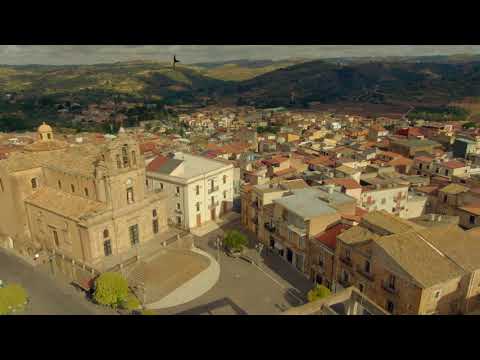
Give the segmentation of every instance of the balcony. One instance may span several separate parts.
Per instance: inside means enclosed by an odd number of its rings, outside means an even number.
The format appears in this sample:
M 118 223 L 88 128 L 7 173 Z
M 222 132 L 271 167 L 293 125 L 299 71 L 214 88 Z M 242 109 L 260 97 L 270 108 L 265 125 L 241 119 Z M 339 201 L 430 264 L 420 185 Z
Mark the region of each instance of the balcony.
M 182 212 L 182 210 L 180 209 L 175 209 L 175 213 L 181 214 Z
M 399 292 L 398 289 L 393 288 L 388 284 L 384 282 L 382 282 L 382 289 L 390 294 L 394 295 L 398 295 Z
M 208 189 L 208 194 L 210 194 L 219 190 L 219 186 L 215 186 L 212 188 Z
M 174 195 L 176 197 L 180 197 L 180 193 L 179 192 L 175 192 Z
M 357 268 L 357 273 L 358 273 L 368 280 L 370 281 L 374 281 L 374 275 L 365 271 L 363 268 Z
M 275 231 L 276 230 L 275 225 L 269 223 L 265 223 L 265 227 L 269 232 L 274 233 Z
M 344 279 L 342 278 L 338 280 L 338 282 L 343 288 L 347 288 L 351 286 L 352 284 L 351 280 L 349 279 Z
M 351 258 L 345 257 L 341 256 L 343 257 L 340 257 L 339 259 L 341 262 L 349 267 L 352 267 L 352 262 Z
M 210 209 L 216 208 L 219 204 L 219 203 L 220 202 L 216 201 L 212 203 L 207 207 Z

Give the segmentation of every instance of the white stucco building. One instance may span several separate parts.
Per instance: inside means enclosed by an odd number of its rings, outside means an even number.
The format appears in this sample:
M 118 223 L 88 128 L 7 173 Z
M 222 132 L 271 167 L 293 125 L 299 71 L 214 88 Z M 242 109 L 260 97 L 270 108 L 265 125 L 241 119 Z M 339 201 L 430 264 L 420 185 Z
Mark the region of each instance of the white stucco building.
M 148 164 L 147 171 L 147 187 L 149 191 L 164 192 L 169 195 L 169 220 L 176 225 L 186 229 L 195 228 L 206 222 L 217 219 L 224 214 L 230 211 L 232 207 L 234 195 L 233 183 L 234 179 L 234 168 L 231 164 L 183 153 L 176 153 L 172 158 L 158 157 Z

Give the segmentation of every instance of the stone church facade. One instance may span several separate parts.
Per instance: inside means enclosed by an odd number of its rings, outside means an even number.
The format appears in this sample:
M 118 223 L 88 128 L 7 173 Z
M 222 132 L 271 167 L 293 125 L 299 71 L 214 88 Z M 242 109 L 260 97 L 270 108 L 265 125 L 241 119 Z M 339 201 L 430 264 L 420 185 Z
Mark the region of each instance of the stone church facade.
M 165 194 L 147 192 L 145 163 L 136 140 L 127 136 L 122 129 L 117 138 L 101 145 L 68 145 L 55 140 L 50 126 L 43 124 L 38 130 L 38 140 L 31 148 L 0 161 L 0 239 L 9 247 L 14 247 L 17 251 L 30 255 L 42 250 L 54 251 L 93 266 L 99 265 L 105 257 L 119 254 L 139 244 L 153 240 L 155 236 L 167 230 L 167 200 Z

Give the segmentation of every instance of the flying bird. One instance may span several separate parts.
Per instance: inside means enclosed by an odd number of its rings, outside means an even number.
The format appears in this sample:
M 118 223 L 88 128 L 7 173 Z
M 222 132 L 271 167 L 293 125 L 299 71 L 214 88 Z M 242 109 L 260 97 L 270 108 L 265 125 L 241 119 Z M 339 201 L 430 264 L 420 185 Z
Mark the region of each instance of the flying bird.
M 176 59 L 176 55 L 174 55 L 173 60 L 173 64 L 172 62 L 173 68 L 174 72 L 175 71 L 176 65 L 176 63 L 179 63 L 180 61 Z

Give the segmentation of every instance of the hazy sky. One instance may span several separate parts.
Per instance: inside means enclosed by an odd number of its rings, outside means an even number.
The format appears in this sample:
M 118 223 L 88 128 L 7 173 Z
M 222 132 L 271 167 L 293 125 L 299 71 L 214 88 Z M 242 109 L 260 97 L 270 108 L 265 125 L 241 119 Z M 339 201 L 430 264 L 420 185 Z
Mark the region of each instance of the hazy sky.
M 335 45 L 230 45 L 226 46 L 212 45 L 57 45 L 0 45 L 0 64 L 88 64 L 135 60 L 147 60 L 170 61 L 170 57 L 174 54 L 184 63 L 211 62 L 239 59 L 280 59 L 297 57 L 317 59 L 327 57 L 358 56 L 419 56 L 473 53 L 480 54 L 480 45 Z

